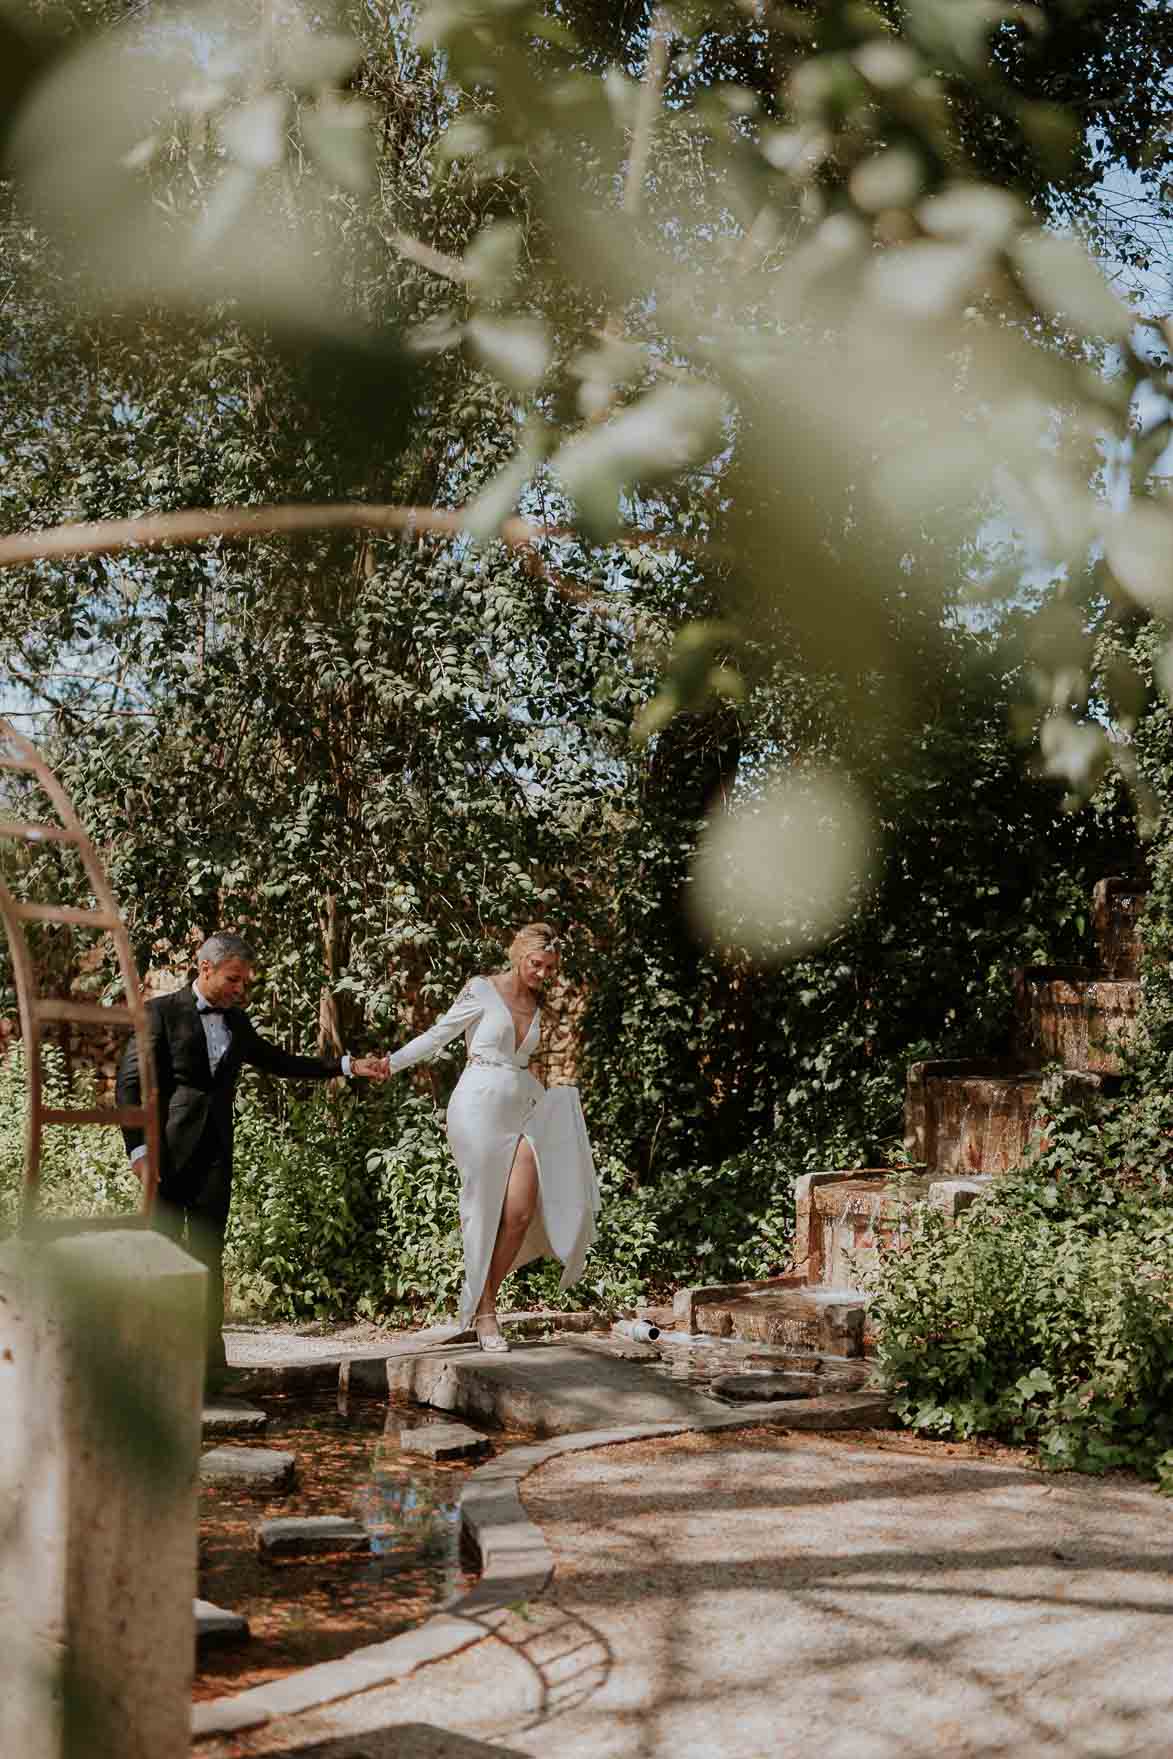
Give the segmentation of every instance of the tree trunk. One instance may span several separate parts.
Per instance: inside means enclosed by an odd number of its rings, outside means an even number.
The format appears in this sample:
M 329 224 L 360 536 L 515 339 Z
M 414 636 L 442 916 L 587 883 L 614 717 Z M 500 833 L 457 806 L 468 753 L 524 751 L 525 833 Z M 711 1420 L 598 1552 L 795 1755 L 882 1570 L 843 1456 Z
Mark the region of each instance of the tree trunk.
M 336 985 L 349 957 L 349 921 L 339 910 L 336 896 L 329 892 L 323 901 L 319 914 L 325 978 L 320 995 L 318 1033 L 318 1054 L 324 1056 L 341 1056 L 345 1051 L 357 1049 L 356 1030 L 359 1023 L 358 1010 L 350 993 L 336 994 Z

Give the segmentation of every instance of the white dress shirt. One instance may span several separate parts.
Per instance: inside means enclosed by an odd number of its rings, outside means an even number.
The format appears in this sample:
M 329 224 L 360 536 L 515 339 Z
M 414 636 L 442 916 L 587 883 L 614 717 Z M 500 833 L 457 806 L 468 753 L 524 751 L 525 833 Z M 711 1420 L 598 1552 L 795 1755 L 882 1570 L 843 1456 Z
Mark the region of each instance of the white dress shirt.
M 232 1035 L 222 1011 L 214 1010 L 201 991 L 197 980 L 192 986 L 196 1001 L 197 1011 L 200 1015 L 207 1046 L 210 1067 L 213 1074 L 230 1046 Z

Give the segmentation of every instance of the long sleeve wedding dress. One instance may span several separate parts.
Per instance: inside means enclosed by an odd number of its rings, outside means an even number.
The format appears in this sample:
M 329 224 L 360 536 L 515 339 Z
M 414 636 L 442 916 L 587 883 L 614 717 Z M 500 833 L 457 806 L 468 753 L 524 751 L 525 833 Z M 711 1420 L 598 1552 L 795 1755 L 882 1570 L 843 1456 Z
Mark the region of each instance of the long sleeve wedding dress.
M 449 1102 L 446 1123 L 449 1141 L 461 1178 L 460 1214 L 464 1251 L 465 1276 L 461 1300 L 461 1324 L 469 1324 L 479 1305 L 495 1244 L 509 1176 L 521 1137 L 530 1143 L 537 1163 L 540 1195 L 536 1211 L 510 1270 L 541 1256 L 556 1256 L 564 1266 L 560 1286 L 564 1291 L 578 1279 L 594 1236 L 599 1200 L 595 1170 L 577 1088 L 563 1084 L 546 1089 L 527 1070 L 540 1034 L 540 1009 L 519 1044 L 510 1008 L 491 979 L 475 976 L 436 1024 L 390 1056 L 390 1073 L 398 1073 L 435 1054 L 463 1032 L 468 1060 Z

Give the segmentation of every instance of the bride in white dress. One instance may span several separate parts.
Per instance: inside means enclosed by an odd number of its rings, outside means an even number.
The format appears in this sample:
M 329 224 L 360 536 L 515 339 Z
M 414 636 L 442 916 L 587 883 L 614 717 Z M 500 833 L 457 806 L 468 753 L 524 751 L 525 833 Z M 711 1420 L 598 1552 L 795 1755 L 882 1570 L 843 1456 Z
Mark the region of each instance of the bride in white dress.
M 434 1026 L 386 1058 L 387 1074 L 396 1074 L 433 1055 L 463 1032 L 468 1060 L 449 1102 L 445 1125 L 461 1179 L 460 1211 L 465 1269 L 460 1316 L 462 1327 L 473 1321 L 482 1350 L 507 1351 L 496 1320 L 496 1294 L 507 1273 L 538 1256 L 555 1256 L 563 1262 L 562 1290 L 576 1282 L 593 1239 L 599 1202 L 594 1163 L 576 1087 L 544 1087 L 527 1069 L 540 1040 L 541 993 L 558 966 L 557 941 L 549 926 L 536 922 L 520 930 L 509 947 L 510 972 L 472 978 Z

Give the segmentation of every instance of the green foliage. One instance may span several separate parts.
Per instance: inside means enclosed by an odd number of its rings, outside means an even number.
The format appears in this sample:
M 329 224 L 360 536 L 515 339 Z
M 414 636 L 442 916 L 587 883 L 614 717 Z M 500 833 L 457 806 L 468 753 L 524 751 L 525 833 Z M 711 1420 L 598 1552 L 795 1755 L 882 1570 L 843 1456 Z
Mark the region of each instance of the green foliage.
M 137 1210 L 141 1191 L 128 1165 L 120 1134 L 114 1129 L 45 1127 L 40 1164 L 40 1211 L 48 1216 L 126 1214 Z M 27 1108 L 27 1081 L 22 1047 L 17 1043 L 0 1060 L 0 1238 L 14 1230 L 20 1217 L 24 1184 L 24 1143 Z M 70 1083 L 61 1053 L 49 1045 L 42 1052 L 43 1100 L 47 1106 L 75 1107 L 94 1102 L 93 1082 L 82 1078 Z
M 236 1304 L 286 1319 L 328 1314 L 369 1312 L 372 1291 L 381 1291 L 394 1268 L 380 1256 L 380 1221 L 375 1186 L 366 1165 L 370 1120 L 359 1105 L 348 1098 L 313 1101 L 294 1097 L 286 1100 L 286 1129 L 274 1131 L 272 1116 L 254 1101 L 238 1107 L 233 1202 L 225 1270 Z
M 1034 1161 L 982 1198 L 951 1228 L 929 1211 L 902 1249 L 885 1255 L 877 1275 L 872 1315 L 880 1336 L 880 1361 L 898 1412 L 912 1426 L 945 1435 L 992 1433 L 1036 1445 L 1046 1465 L 1095 1472 L 1129 1466 L 1167 1485 L 1173 1476 L 1173 1104 L 1167 1093 L 1132 1094 L 1109 1101 L 1091 1118 L 1077 1110 L 1058 1111 L 1043 1121 L 1043 1145 Z
M 609 852 L 618 909 L 584 970 L 590 985 L 583 1081 L 593 1129 L 645 1179 L 721 1159 L 776 1130 L 794 1168 L 888 1164 L 900 1154 L 905 1067 L 916 1057 L 997 1054 L 1008 1049 L 1012 969 L 1019 964 L 1082 963 L 1090 942 L 1090 894 L 1096 878 L 1136 861 L 1136 834 L 1120 789 L 1105 788 L 1085 814 L 1065 813 L 1055 784 L 1024 776 L 1004 726 L 1008 694 L 980 678 L 981 644 L 967 638 L 954 645 L 935 720 L 911 731 L 877 709 L 868 752 L 857 749 L 839 693 L 796 688 L 792 674 L 759 687 L 739 714 L 737 760 L 749 793 L 774 749 L 800 749 L 815 762 L 856 764 L 873 789 L 887 837 L 882 875 L 839 933 L 820 950 L 765 966 L 733 948 L 710 949 L 687 921 L 690 870 L 701 820 L 699 802 L 716 766 L 697 737 L 649 763 L 640 804 Z

